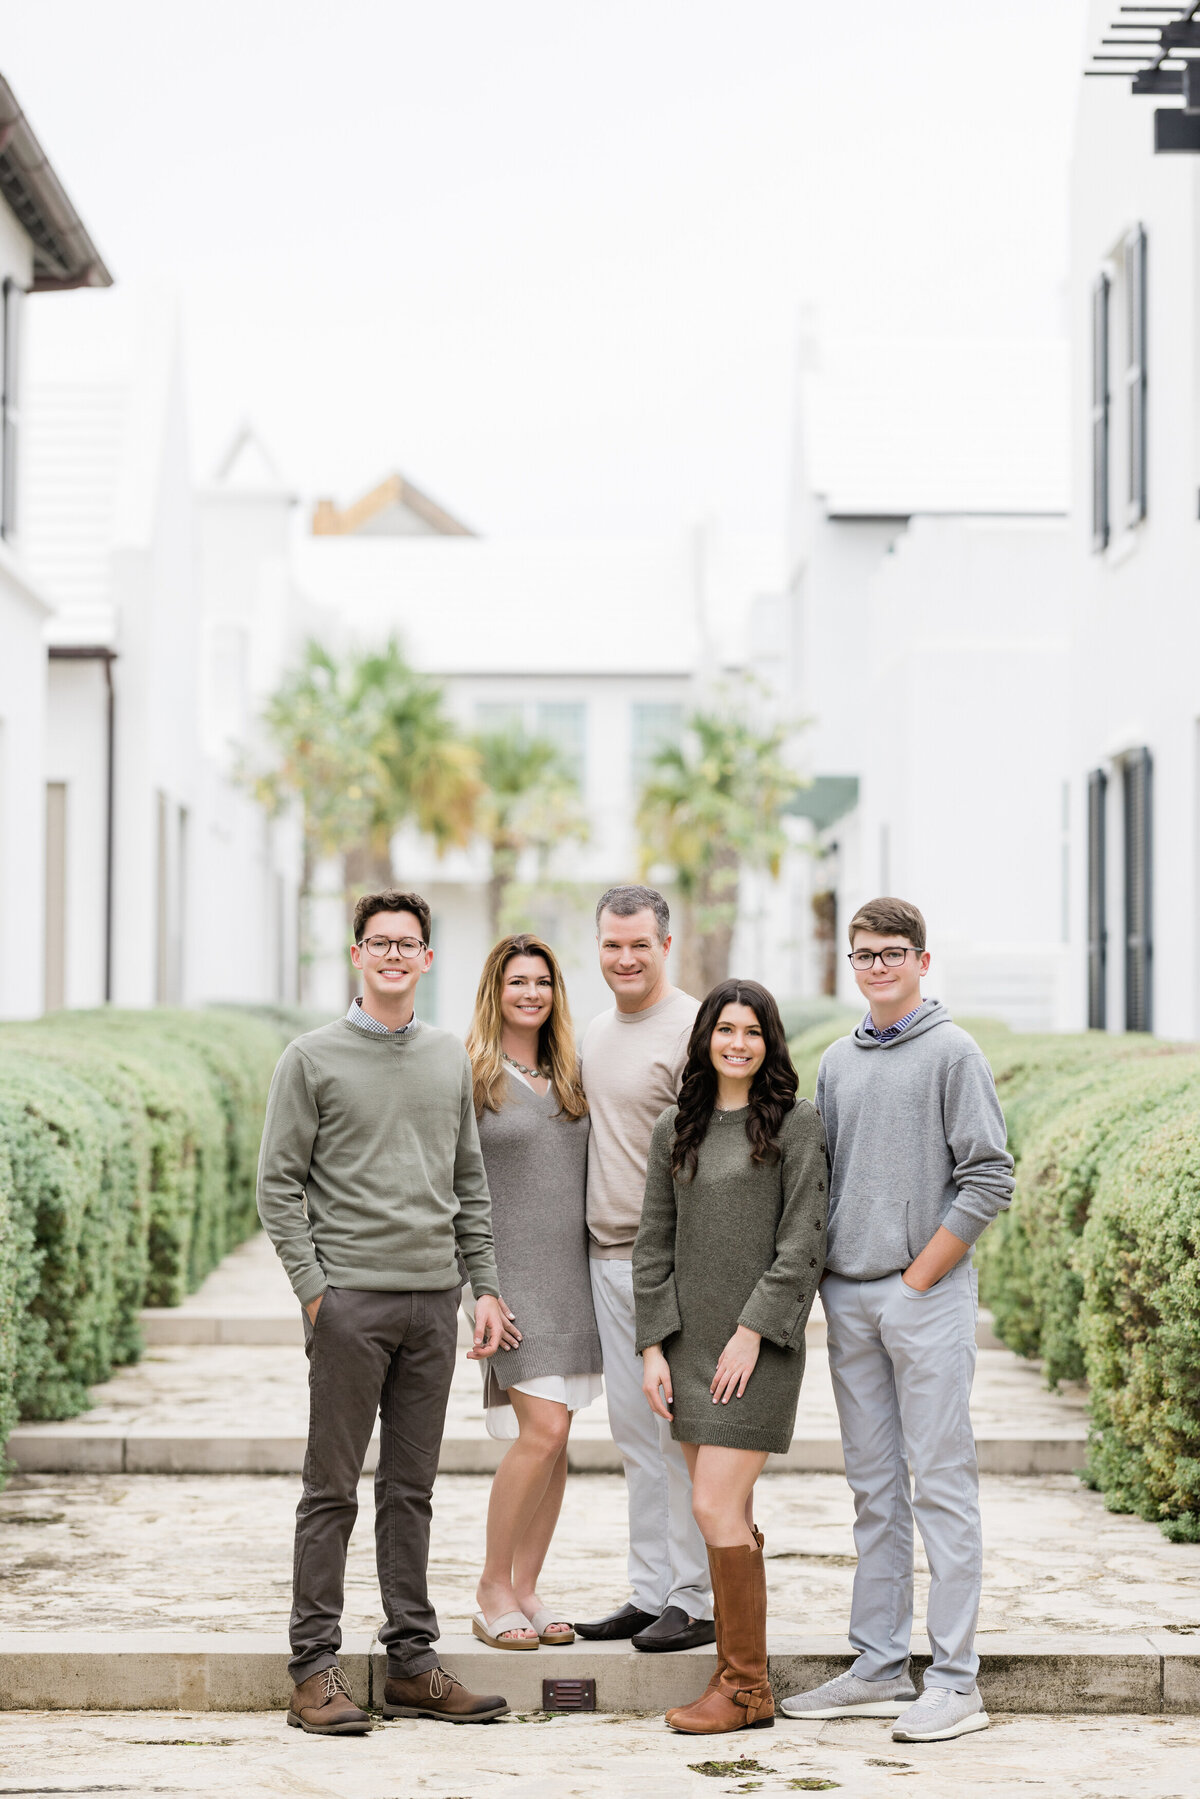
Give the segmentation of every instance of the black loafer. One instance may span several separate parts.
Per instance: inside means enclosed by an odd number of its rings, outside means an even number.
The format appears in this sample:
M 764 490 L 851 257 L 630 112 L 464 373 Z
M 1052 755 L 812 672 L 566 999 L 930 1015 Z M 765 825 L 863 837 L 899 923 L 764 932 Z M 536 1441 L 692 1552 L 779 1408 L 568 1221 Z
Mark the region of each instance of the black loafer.
M 647 1628 L 632 1637 L 632 1646 L 637 1650 L 648 1652 L 675 1652 L 715 1643 L 715 1626 L 711 1619 L 690 1620 L 683 1608 L 671 1606 Z
M 575 1623 L 574 1628 L 578 1636 L 590 1640 L 619 1640 L 633 1638 L 636 1634 L 656 1622 L 654 1615 L 641 1610 L 630 1602 L 611 1614 L 597 1621 L 586 1623 Z

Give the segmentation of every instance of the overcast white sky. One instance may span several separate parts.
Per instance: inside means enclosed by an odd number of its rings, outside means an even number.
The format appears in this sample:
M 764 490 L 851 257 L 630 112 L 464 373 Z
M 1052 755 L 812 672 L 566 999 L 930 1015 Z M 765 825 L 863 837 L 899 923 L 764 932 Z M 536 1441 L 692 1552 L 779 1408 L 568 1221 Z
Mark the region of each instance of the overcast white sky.
M 782 526 L 799 317 L 808 306 L 820 332 L 1040 336 L 1062 331 L 1067 157 L 1083 43 L 1083 0 L 920 0 L 435 0 L 103 0 L 2 0 L 0 64 L 119 282 L 167 278 L 182 297 L 198 469 L 207 474 L 239 419 L 252 418 L 301 492 L 349 498 L 397 467 L 485 533 L 628 534 L 673 530 L 707 509 L 731 530 L 772 531 Z

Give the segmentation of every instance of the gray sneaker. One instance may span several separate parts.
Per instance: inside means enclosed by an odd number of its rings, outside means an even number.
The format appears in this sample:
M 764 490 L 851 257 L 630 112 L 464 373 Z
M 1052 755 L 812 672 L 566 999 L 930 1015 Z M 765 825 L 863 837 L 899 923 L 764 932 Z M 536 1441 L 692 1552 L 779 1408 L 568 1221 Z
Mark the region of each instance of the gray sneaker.
M 977 1687 L 965 1694 L 952 1689 L 926 1686 L 920 1698 L 899 1717 L 891 1733 L 893 1740 L 904 1742 L 927 1742 L 945 1740 L 988 1728 L 990 1722 Z
M 782 1701 L 781 1711 L 788 1716 L 802 1719 L 827 1720 L 845 1716 L 883 1718 L 895 1718 L 911 1706 L 916 1697 L 915 1687 L 907 1673 L 889 1680 L 869 1681 L 846 1672 L 812 1690 L 794 1695 Z

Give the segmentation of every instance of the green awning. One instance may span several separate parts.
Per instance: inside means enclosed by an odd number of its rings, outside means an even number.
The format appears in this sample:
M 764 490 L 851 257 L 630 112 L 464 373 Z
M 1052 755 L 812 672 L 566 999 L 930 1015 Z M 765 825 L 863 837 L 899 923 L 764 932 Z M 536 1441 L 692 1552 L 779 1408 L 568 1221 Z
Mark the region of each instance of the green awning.
M 856 776 L 821 775 L 816 777 L 796 794 L 784 810 L 789 814 L 810 819 L 817 830 L 824 830 L 853 809 L 858 802 L 859 780 Z

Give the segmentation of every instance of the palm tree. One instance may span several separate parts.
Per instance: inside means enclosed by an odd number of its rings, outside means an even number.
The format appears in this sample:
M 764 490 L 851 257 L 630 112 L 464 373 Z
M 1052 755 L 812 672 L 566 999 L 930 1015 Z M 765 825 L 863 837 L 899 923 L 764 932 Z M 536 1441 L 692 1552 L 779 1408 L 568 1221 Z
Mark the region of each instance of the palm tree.
M 637 815 L 643 879 L 654 864 L 667 864 L 680 897 L 683 932 L 681 984 L 700 996 L 728 975 L 740 867 L 757 867 L 777 876 L 787 841 L 783 826 L 783 808 L 803 783 L 782 755 L 794 728 L 782 723 L 759 732 L 739 710 L 695 712 L 688 720 L 685 741 L 659 750 L 641 792 Z
M 586 841 L 588 825 L 580 804 L 578 784 L 564 767 L 558 747 L 547 739 L 526 735 L 519 727 L 503 731 L 478 734 L 472 741 L 478 756 L 483 789 L 476 816 L 476 828 L 490 845 L 491 865 L 488 887 L 488 913 L 493 942 L 500 934 L 505 921 L 505 901 L 515 882 L 521 853 L 536 849 L 543 862 L 558 843 Z
M 307 645 L 300 665 L 285 678 L 264 709 L 263 724 L 275 765 L 251 779 L 257 797 L 274 813 L 297 801 L 302 809 L 305 847 L 304 891 L 310 891 L 314 862 L 327 858 L 341 859 L 348 912 L 360 891 L 392 884 L 391 842 L 402 825 L 411 822 L 432 837 L 439 850 L 468 843 L 481 791 L 477 754 L 459 735 L 444 710 L 442 688 L 411 669 L 394 637 L 381 650 L 351 652 L 341 658 L 312 640 Z

